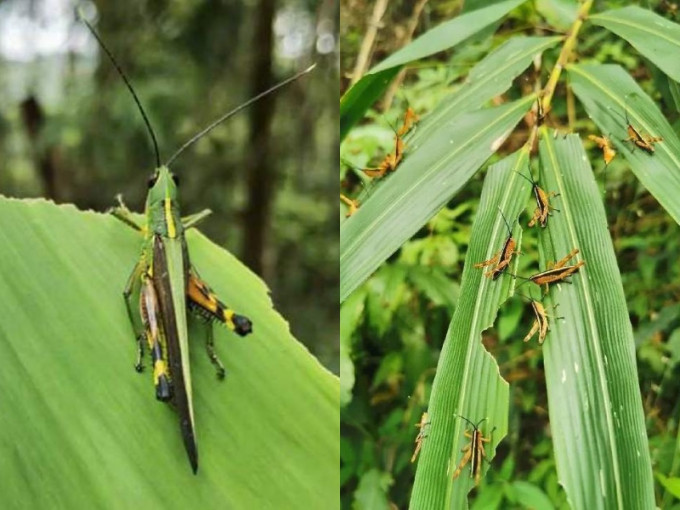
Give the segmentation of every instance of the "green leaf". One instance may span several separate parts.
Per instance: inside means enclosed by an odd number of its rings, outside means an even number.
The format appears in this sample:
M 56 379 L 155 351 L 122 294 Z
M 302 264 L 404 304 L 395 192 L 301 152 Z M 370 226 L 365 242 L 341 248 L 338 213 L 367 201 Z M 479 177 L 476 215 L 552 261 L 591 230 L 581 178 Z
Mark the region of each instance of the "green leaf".
M 667 477 L 662 474 L 658 473 L 656 476 L 662 486 L 673 496 L 678 499 L 680 499 L 680 478 L 676 477 Z
M 506 298 L 513 281 L 507 273 L 496 281 L 484 276 L 484 270 L 472 267 L 476 263 L 492 258 L 503 246 L 509 235 L 499 208 L 510 221 L 517 218 L 526 203 L 530 189 L 516 171 L 526 167 L 528 154 L 524 151 L 520 151 L 489 168 L 485 181 L 478 212 L 473 225 L 470 244 L 463 271 L 460 297 L 444 343 L 437 368 L 428 409 L 430 420 L 427 438 L 423 445 L 418 466 L 410 505 L 411 509 L 434 509 L 465 508 L 468 494 L 475 481 L 469 477 L 469 464 L 455 481 L 452 476 L 461 459 L 461 449 L 468 440 L 464 435 L 466 423 L 455 415 L 461 415 L 475 422 L 487 417 L 481 428 L 486 437 L 491 434 L 492 441 L 487 448 L 488 466 L 497 445 L 507 432 L 508 408 L 508 385 L 500 376 L 496 362 L 481 344 L 482 331 L 492 326 L 500 305 Z M 521 230 L 513 224 L 518 250 L 521 239 Z
M 365 302 L 366 297 L 365 292 L 356 292 L 341 305 L 340 312 L 340 406 L 343 407 L 351 401 L 352 395 L 352 391 L 355 381 L 355 374 L 353 362 L 351 358 L 352 350 L 352 336 L 364 312 Z
M 513 9 L 526 1 L 524 0 L 508 0 L 461 15 L 449 21 L 443 23 L 428 31 L 403 48 L 393 54 L 370 70 L 368 74 L 376 73 L 420 59 L 450 48 L 462 42 L 479 31 L 500 19 Z
M 366 75 L 345 93 L 341 99 L 340 104 L 340 140 L 343 140 L 352 127 L 363 117 L 365 112 L 382 94 L 392 80 L 398 73 L 401 68 L 397 67 L 381 72 Z
M 539 237 L 540 268 L 546 268 L 548 260 L 559 260 L 576 247 L 581 251 L 569 264 L 582 260 L 587 264 L 571 277 L 572 284 L 552 285 L 544 303 L 546 307 L 558 305 L 559 314 L 565 320 L 550 320 L 550 333 L 542 346 L 549 403 L 550 423 L 558 472 L 572 508 L 635 509 L 654 509 L 653 481 L 635 359 L 634 342 L 621 281 L 600 195 L 580 139 L 576 135 L 554 138 L 542 127 L 539 148 L 543 172 L 540 177 L 545 190 L 558 192 L 558 208 Z
M 680 81 L 680 32 L 680 25 L 669 20 L 649 10 L 634 6 L 626 7 L 592 15 L 588 19 L 595 24 L 603 27 L 613 32 L 629 42 L 644 56 L 653 62 L 665 73 L 676 81 Z
M 531 483 L 519 480 L 515 480 L 508 486 L 513 496 L 513 501 L 520 504 L 522 508 L 529 508 L 533 510 L 554 510 L 554 507 L 550 499 L 541 488 Z
M 432 136 L 441 126 L 444 121 L 460 114 L 478 109 L 488 100 L 501 94 L 511 87 L 512 81 L 524 71 L 532 62 L 535 57 L 561 40 L 561 37 L 513 37 L 489 54 L 472 69 L 461 88 L 444 100 L 426 117 L 418 124 L 414 135 L 408 143 L 414 145 Z
M 670 93 L 677 111 L 680 112 L 680 83 L 672 79 L 668 78 L 668 84 Z
M 572 88 L 585 107 L 589 115 L 603 133 L 609 137 L 619 153 L 627 159 L 633 171 L 640 181 L 659 202 L 675 221 L 680 223 L 680 141 L 658 108 L 630 76 L 618 65 L 573 65 L 568 67 Z M 661 136 L 664 140 L 655 144 L 655 152 L 650 154 L 636 147 L 630 142 L 623 142 L 628 137 L 625 118 L 626 110 L 631 124 L 645 136 Z
M 457 45 L 481 30 L 491 25 L 526 0 L 506 0 L 506 1 L 459 16 L 432 29 L 398 51 L 370 70 L 352 87 L 342 96 L 340 108 L 340 137 L 342 141 L 349 131 L 363 116 L 368 107 L 377 100 L 400 70 L 402 66 L 410 62 L 453 47 Z
M 41 200 L 20 201 L 0 198 L 0 282 L 3 318 L 0 322 L 0 389 L 0 427 L 3 439 L 0 443 L 0 507 L 11 508 L 339 508 L 338 382 L 291 335 L 287 324 L 273 309 L 266 285 L 228 253 L 192 229 L 187 236 L 193 264 L 225 302 L 253 319 L 255 333 L 243 339 L 215 324 L 215 343 L 228 371 L 226 381 L 219 382 L 204 350 L 205 325 L 190 317 L 189 339 L 199 462 L 198 475 L 192 475 L 179 432 L 178 417 L 169 405 L 156 401 L 150 367 L 141 375 L 134 372 L 135 342 L 122 294 L 128 275 L 140 255 L 142 236 L 109 215 L 81 211 Z
M 390 506 L 387 497 L 387 492 L 393 481 L 390 474 L 376 469 L 371 469 L 362 475 L 359 485 L 354 495 L 353 510 L 389 510 Z
M 412 147 L 397 170 L 386 179 L 356 213 L 341 225 L 340 261 L 341 285 L 341 302 L 378 267 L 386 258 L 396 250 L 434 215 L 467 181 L 482 164 L 495 152 L 535 99 L 533 94 L 514 102 L 498 107 L 461 115 L 441 123 L 438 131 L 420 145 Z

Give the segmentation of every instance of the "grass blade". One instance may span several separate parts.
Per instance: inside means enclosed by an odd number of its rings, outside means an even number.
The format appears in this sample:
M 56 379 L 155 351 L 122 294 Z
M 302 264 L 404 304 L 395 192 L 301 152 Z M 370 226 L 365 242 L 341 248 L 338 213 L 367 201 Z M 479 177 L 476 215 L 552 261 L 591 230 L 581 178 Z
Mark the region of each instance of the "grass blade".
M 555 139 L 542 127 L 539 147 L 543 171 L 541 178 L 545 189 L 561 193 L 556 200 L 560 212 L 556 212 L 539 238 L 540 267 L 545 269 L 547 260 L 557 260 L 576 247 L 582 252 L 572 261 L 585 260 L 586 264 L 572 279 L 573 285 L 552 286 L 544 304 L 548 306 L 558 304 L 563 321 L 553 321 L 543 348 L 551 427 L 559 476 L 572 508 L 605 509 L 654 509 L 653 481 L 636 366 L 634 341 L 620 277 L 600 195 L 579 137 L 575 135 Z
M 508 234 L 499 206 L 510 222 L 517 218 L 526 203 L 530 190 L 529 186 L 516 172 L 526 168 L 528 155 L 524 149 L 489 167 L 482 194 L 479 209 L 473 225 L 469 249 L 463 272 L 460 298 L 448 331 L 439 361 L 428 408 L 431 422 L 420 458 L 410 505 L 410 509 L 444 509 L 465 507 L 468 493 L 473 483 L 466 470 L 453 482 L 452 475 L 460 460 L 460 450 L 467 440 L 464 436 L 465 422 L 454 415 L 462 415 L 474 421 L 487 417 L 483 431 L 487 436 L 493 427 L 497 427 L 487 454 L 491 453 L 507 432 L 508 404 L 508 384 L 500 377 L 496 362 L 480 343 L 482 332 L 493 325 L 499 306 L 506 298 L 513 281 L 507 273 L 495 281 L 482 275 L 484 271 L 473 267 L 474 263 L 489 259 L 503 246 Z M 519 248 L 521 230 L 517 224 L 512 225 Z

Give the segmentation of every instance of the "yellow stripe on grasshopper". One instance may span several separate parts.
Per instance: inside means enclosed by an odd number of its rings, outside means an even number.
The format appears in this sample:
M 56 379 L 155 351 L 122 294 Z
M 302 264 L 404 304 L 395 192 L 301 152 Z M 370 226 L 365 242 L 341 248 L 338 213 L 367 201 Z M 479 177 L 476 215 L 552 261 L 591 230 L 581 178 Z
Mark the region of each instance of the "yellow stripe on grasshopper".
M 176 228 L 174 220 L 172 213 L 172 200 L 169 198 L 165 198 L 164 211 L 165 209 L 165 216 L 168 232 L 168 237 L 172 238 L 176 238 Z

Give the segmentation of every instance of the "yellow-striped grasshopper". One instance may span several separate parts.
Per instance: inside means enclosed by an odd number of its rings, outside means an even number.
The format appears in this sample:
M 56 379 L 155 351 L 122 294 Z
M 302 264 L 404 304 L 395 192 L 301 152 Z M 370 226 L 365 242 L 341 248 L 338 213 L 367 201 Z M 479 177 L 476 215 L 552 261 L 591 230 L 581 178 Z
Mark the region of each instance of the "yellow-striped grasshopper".
M 208 321 L 217 320 L 239 335 L 244 336 L 252 331 L 251 321 L 245 316 L 237 314 L 218 299 L 191 264 L 184 232 L 210 213 L 206 211 L 181 219 L 178 198 L 177 180 L 167 167 L 178 155 L 213 128 L 259 99 L 310 71 L 313 66 L 258 95 L 221 117 L 182 146 L 165 165 L 161 164 L 157 142 L 149 121 L 129 81 L 88 21 L 83 20 L 117 69 L 131 93 L 143 117 L 152 139 L 156 157 L 156 169 L 148 184 L 149 188 L 145 208 L 146 223 L 140 224 L 122 203 L 112 211 L 114 215 L 143 234 L 144 238 L 140 259 L 135 265 L 123 293 L 133 329 L 137 328 L 132 297 L 139 292 L 139 318 L 142 326 L 136 337 L 138 352 L 136 370 L 141 372 L 145 341 L 148 345 L 153 363 L 153 377 L 157 399 L 172 404 L 179 415 L 182 438 L 194 473 L 198 470 L 198 454 L 195 434 L 187 324 L 187 308 L 192 309 Z M 208 328 L 207 349 L 211 361 L 216 368 L 218 377 L 223 379 L 225 371 L 214 350 L 212 328 Z

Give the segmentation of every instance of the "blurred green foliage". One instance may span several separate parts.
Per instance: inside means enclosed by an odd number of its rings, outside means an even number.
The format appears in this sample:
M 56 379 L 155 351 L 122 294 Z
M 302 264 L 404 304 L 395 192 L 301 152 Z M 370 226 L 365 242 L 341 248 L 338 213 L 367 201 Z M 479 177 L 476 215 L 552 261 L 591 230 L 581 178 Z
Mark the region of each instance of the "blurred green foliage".
M 261 231 L 265 244 L 257 256 L 261 274 L 268 283 L 277 309 L 289 320 L 293 331 L 333 372 L 338 370 L 338 255 L 336 191 L 331 169 L 337 165 L 337 101 L 332 91 L 337 83 L 337 4 L 312 0 L 233 2 L 151 0 L 115 2 L 80 2 L 86 16 L 92 21 L 133 84 L 156 132 L 162 159 L 167 159 L 180 145 L 213 120 L 265 88 L 254 83 L 259 57 L 272 53 L 270 84 L 277 82 L 317 61 L 318 69 L 267 100 L 273 115 L 269 129 L 261 127 L 252 108 L 217 128 L 181 156 L 171 169 L 179 175 L 181 200 L 184 215 L 209 207 L 214 214 L 201 224 L 203 232 L 244 260 L 248 231 Z M 59 202 L 72 202 L 82 209 L 106 210 L 119 192 L 134 211 L 143 209 L 147 179 L 155 167 L 153 151 L 142 119 L 120 77 L 74 14 L 77 1 L 0 0 L 0 115 L 0 191 L 5 195 L 23 197 L 45 196 Z M 268 207 L 255 225 L 246 212 L 253 197 L 263 198 Z M 266 182 L 249 181 L 249 176 L 266 166 Z M 272 31 L 273 43 L 270 49 L 257 30 Z M 273 8 L 273 23 L 266 24 L 267 9 Z M 262 129 L 267 145 L 259 145 L 257 134 Z
M 452 201 L 394 255 L 342 305 L 341 363 L 342 367 L 341 460 L 342 509 L 407 508 L 415 470 L 410 461 L 421 413 L 426 408 L 439 354 L 454 309 L 473 216 L 477 210 L 483 177 L 477 174 Z M 680 287 L 680 228 L 636 179 L 622 158 L 615 159 L 605 171 L 601 153 L 593 144 L 589 154 L 601 188 L 636 340 L 638 366 L 659 504 L 664 508 L 680 508 L 679 474 L 680 458 L 677 452 L 680 414 Z M 533 319 L 520 300 L 506 302 L 493 330 L 486 331 L 482 342 L 498 361 L 502 376 L 511 383 L 510 431 L 479 490 L 472 493 L 471 508 L 568 508 L 565 494 L 558 481 L 547 414 L 547 398 L 539 345 L 521 342 Z M 388 105 L 379 100 L 364 121 L 348 134 L 341 147 L 340 190 L 354 198 L 366 198 L 374 185 L 355 168 L 372 165 L 392 149 L 393 131 L 408 105 L 423 115 L 461 83 L 461 79 L 483 55 L 517 33 L 550 35 L 570 27 L 578 2 L 563 0 L 528 1 L 510 15 L 493 35 L 488 34 L 455 51 L 413 64 Z M 623 40 L 590 25 L 580 33 L 577 51 L 580 61 L 621 64 L 656 101 L 677 132 L 680 128 L 680 111 L 673 97 L 673 84 Z M 345 93 L 374 6 L 345 0 L 341 4 L 342 28 L 341 93 Z M 374 45 L 369 68 L 402 46 L 415 2 L 397 0 L 389 4 Z M 559 83 L 547 125 L 563 131 L 578 131 L 584 135 L 598 132 L 577 101 L 572 124 L 567 117 L 569 96 L 563 82 Z M 426 4 L 414 37 L 461 12 L 464 1 L 431 1 Z M 542 70 L 529 69 L 516 80 L 514 89 L 529 93 L 539 72 L 544 84 L 559 52 L 559 47 L 544 54 Z M 678 23 L 680 17 L 671 2 L 639 2 Z M 592 13 L 630 4 L 622 1 L 599 1 Z M 528 127 L 516 141 L 512 136 L 502 152 L 507 154 L 524 143 Z M 535 237 L 525 236 L 522 251 L 536 253 Z M 374 505 L 366 505 L 368 494 Z

